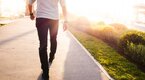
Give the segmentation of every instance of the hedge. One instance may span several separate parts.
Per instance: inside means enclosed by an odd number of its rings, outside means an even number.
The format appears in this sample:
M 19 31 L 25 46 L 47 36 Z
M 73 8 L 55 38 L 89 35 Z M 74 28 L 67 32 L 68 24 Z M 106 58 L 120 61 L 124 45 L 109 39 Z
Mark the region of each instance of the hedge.
M 126 32 L 120 37 L 120 38 L 118 46 L 119 46 L 119 50 L 129 57 L 134 61 L 144 66 L 145 66 L 145 33 L 140 31 L 131 30 Z

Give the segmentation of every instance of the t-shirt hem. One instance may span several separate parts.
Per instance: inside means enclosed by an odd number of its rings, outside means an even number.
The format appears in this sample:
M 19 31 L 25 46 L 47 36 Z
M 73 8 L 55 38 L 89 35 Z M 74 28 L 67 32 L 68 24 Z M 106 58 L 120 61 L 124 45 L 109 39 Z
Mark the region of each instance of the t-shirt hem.
M 50 17 L 38 16 L 35 18 L 43 18 L 55 20 L 59 20 L 59 18 L 54 18 Z

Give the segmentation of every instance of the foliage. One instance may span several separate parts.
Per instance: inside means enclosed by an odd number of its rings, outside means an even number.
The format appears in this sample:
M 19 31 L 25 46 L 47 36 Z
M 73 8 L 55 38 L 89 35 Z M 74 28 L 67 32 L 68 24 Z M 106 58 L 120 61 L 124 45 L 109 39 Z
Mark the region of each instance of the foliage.
M 118 35 L 120 35 L 125 31 L 128 29 L 125 25 L 118 23 L 111 23 L 113 24 L 109 24 L 117 31 Z
M 102 40 L 107 43 L 111 46 L 115 48 L 119 47 L 117 45 L 117 43 L 119 39 L 119 38 L 122 34 L 124 32 L 128 29 L 127 28 L 125 25 L 118 23 L 113 23 L 109 25 L 102 22 L 97 22 L 99 23 L 95 23 L 95 26 L 94 24 L 92 30 L 87 33 L 89 33 Z
M 145 66 L 145 33 L 140 31 L 130 30 L 132 31 L 128 31 L 124 33 L 121 37 L 119 41 L 119 48 L 120 52 L 124 53 L 126 55 L 132 59 L 134 61 L 144 66 Z

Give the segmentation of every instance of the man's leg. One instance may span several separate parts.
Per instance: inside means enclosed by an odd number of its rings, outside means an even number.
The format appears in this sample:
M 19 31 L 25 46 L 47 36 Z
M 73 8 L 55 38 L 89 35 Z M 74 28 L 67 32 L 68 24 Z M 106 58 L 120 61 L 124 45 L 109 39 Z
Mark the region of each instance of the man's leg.
M 49 27 L 50 29 L 50 42 L 51 44 L 50 49 L 50 53 L 49 56 L 50 54 L 49 58 L 50 56 L 49 61 L 51 64 L 55 56 L 57 45 L 57 40 L 58 26 L 58 20 L 51 20 L 51 27 Z
M 40 41 L 39 54 L 41 65 L 41 67 L 43 71 L 42 77 L 46 79 L 44 80 L 48 80 L 49 75 L 48 77 L 49 70 L 48 67 L 48 63 L 47 48 L 47 42 L 48 28 L 49 26 L 47 24 L 47 19 L 39 18 L 37 18 L 36 21 L 36 25 L 38 33 L 39 41 Z

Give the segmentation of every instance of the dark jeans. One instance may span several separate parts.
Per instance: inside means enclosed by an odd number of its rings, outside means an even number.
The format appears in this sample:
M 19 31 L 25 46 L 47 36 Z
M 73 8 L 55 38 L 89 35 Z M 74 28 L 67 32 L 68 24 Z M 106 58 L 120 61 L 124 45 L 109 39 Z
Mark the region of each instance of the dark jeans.
M 54 58 L 56 52 L 57 44 L 57 39 L 56 41 L 58 30 L 58 20 L 54 20 L 43 18 L 37 18 L 36 21 L 36 25 L 38 33 L 39 41 L 40 41 L 39 54 L 41 65 L 41 67 L 44 73 L 45 72 L 47 75 L 48 73 L 48 63 L 47 48 L 47 43 L 48 29 L 50 33 L 50 44 L 51 42 L 50 51 L 49 62 L 52 62 Z

